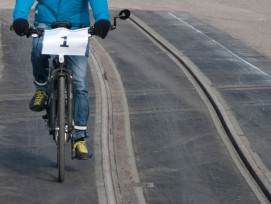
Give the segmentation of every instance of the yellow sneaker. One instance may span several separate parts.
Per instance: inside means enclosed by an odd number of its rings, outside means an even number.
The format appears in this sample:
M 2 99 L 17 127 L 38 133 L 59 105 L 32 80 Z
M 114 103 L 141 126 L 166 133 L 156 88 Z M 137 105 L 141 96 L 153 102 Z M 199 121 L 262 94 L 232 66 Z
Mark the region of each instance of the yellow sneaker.
M 86 141 L 80 140 L 79 141 L 75 141 L 75 142 L 73 146 L 73 152 L 75 156 L 74 158 L 77 159 L 84 160 L 88 159 L 92 157 L 92 154 L 89 154 L 86 144 Z
M 45 104 L 47 99 L 47 92 L 43 90 L 37 90 L 35 93 L 35 94 L 32 98 L 29 104 L 30 109 L 33 111 L 37 111 L 37 112 L 41 111 L 45 108 Z

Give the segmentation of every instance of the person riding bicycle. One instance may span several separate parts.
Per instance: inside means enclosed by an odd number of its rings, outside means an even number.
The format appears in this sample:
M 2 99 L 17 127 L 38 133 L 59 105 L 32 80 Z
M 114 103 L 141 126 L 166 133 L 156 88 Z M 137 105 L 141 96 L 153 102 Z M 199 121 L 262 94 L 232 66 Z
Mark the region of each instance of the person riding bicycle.
M 97 35 L 102 38 L 105 38 L 110 28 L 110 17 L 107 0 L 38 0 L 35 9 L 35 15 L 34 26 L 36 26 L 47 29 L 51 29 L 51 23 L 59 21 L 72 22 L 72 29 L 76 29 L 90 26 L 90 19 L 89 4 L 92 10 L 95 21 L 94 28 L 94 35 Z M 66 62 L 73 71 L 74 97 L 74 129 L 73 138 L 74 144 L 73 149 L 75 150 L 77 159 L 89 159 L 92 155 L 87 150 L 85 138 L 88 137 L 87 130 L 87 123 L 89 115 L 88 87 L 87 84 L 87 66 L 88 50 L 85 56 L 66 56 Z M 30 109 L 34 111 L 41 111 L 45 108 L 45 104 L 48 96 L 48 79 L 49 55 L 41 55 L 42 43 L 42 37 L 40 38 L 33 38 L 31 58 L 33 69 L 34 83 L 36 87 L 36 91 L 29 104 Z M 28 18 L 31 8 L 34 4 L 36 0 L 17 0 L 13 13 L 13 28 L 17 35 L 30 37 Z

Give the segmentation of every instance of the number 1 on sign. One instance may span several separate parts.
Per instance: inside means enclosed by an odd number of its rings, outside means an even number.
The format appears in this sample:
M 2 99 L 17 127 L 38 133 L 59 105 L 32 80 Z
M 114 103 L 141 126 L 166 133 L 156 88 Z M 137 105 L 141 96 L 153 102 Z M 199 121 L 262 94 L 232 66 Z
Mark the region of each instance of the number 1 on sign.
M 67 36 L 64 36 L 60 38 L 64 39 L 63 42 L 63 44 L 59 46 L 62 47 L 69 47 L 69 45 L 67 45 Z

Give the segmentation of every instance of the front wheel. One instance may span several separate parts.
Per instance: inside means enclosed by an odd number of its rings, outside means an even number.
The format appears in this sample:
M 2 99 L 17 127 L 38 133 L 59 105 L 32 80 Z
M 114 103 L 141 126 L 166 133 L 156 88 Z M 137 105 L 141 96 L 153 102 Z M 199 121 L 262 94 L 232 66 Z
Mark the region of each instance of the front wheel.
M 58 101 L 57 106 L 57 118 L 58 132 L 57 151 L 58 172 L 58 178 L 59 182 L 63 182 L 65 177 L 65 105 L 66 107 L 65 99 L 65 78 L 64 76 L 60 76 L 58 80 L 58 91 L 57 96 L 58 94 L 57 101 Z

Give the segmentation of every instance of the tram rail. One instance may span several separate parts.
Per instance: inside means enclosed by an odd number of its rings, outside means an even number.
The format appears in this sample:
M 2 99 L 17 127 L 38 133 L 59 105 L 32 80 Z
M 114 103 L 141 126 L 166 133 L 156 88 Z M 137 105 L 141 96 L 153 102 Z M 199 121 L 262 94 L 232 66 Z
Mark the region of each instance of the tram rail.
M 178 63 L 186 70 L 187 76 L 195 82 L 194 86 L 199 88 L 198 92 L 202 92 L 208 100 L 207 103 L 209 103 L 214 111 L 227 137 L 225 141 L 224 137 L 224 144 L 228 137 L 230 144 L 226 144 L 229 151 L 229 145 L 233 147 L 237 154 L 240 159 L 240 162 L 243 163 L 246 169 L 250 175 L 250 179 L 253 179 L 257 186 L 265 197 L 263 198 L 259 198 L 259 193 L 255 192 L 260 200 L 265 200 L 265 198 L 270 202 L 271 202 L 271 175 L 269 171 L 252 147 L 252 146 L 246 138 L 245 135 L 241 138 L 231 121 L 233 116 L 229 116 L 227 112 L 220 101 L 221 101 L 216 94 L 214 89 L 211 85 L 207 78 L 202 74 L 198 67 L 185 56 L 181 51 L 176 48 L 164 38 L 147 25 L 137 17 L 135 15 L 131 15 L 130 20 L 134 25 L 146 35 L 155 43 L 163 49 L 168 52 L 172 59 Z M 246 179 L 248 183 L 252 183 L 247 179 Z M 231 154 L 232 158 L 235 155 Z

